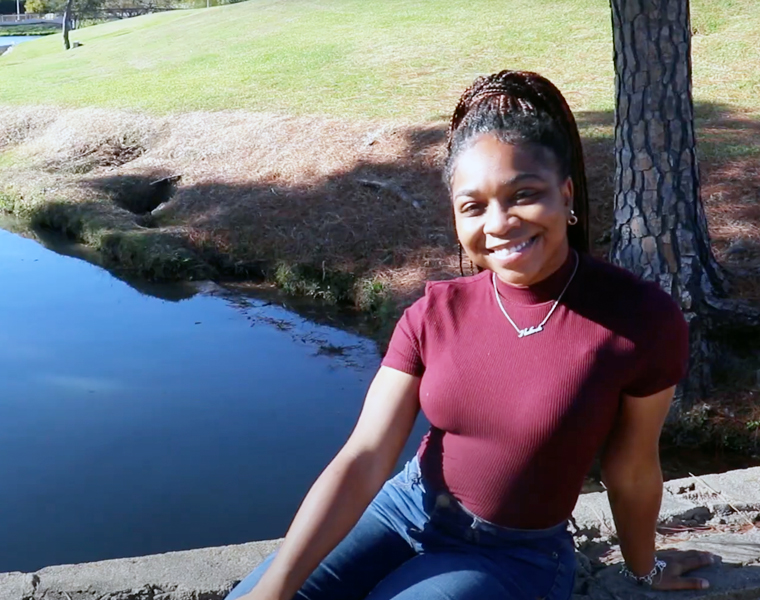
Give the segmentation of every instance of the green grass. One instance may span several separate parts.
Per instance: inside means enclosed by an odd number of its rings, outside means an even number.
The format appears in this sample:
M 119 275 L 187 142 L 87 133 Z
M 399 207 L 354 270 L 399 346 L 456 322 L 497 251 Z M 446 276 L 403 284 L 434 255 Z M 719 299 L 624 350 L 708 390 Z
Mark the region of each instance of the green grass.
M 614 99 L 609 5 L 601 0 L 401 0 L 251 0 L 240 4 L 156 14 L 85 28 L 72 34 L 84 46 L 65 53 L 58 37 L 25 43 L 0 61 L 0 102 L 12 104 L 51 103 L 61 105 L 145 109 L 155 113 L 228 109 L 428 120 L 446 116 L 459 91 L 477 75 L 505 68 L 533 69 L 549 77 L 564 91 L 575 110 L 611 110 Z M 760 25 L 760 3 L 753 0 L 692 0 L 696 99 L 736 104 L 751 112 L 760 108 L 760 51 L 755 38 Z
M 16 104 L 49 103 L 70 106 L 96 106 L 145 109 L 158 113 L 197 110 L 235 109 L 356 116 L 429 119 L 447 114 L 459 91 L 479 74 L 506 68 L 536 69 L 556 81 L 577 106 L 592 110 L 609 108 L 612 95 L 612 72 L 608 6 L 598 0 L 402 0 L 371 2 L 363 0 L 252 0 L 244 3 L 208 9 L 156 14 L 87 28 L 73 33 L 72 39 L 83 43 L 82 47 L 65 53 L 58 38 L 25 43 L 0 61 L 0 102 Z

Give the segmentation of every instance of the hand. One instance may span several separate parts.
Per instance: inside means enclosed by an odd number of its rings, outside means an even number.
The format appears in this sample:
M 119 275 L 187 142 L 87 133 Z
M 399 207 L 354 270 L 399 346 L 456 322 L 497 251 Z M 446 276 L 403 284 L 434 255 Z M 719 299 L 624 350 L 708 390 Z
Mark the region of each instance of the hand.
M 715 564 L 715 557 L 710 553 L 692 550 L 688 551 L 666 551 L 658 553 L 658 558 L 668 563 L 662 573 L 653 580 L 652 589 L 657 590 L 693 590 L 706 589 L 710 586 L 706 579 L 691 577 L 683 577 L 684 574 L 697 569 Z

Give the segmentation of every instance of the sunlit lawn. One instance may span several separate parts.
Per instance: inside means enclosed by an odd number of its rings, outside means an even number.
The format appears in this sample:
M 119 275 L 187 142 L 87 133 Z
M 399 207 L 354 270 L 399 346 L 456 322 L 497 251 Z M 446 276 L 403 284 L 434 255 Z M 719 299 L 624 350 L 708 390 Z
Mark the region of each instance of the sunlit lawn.
M 540 71 L 558 84 L 576 110 L 611 111 L 614 86 L 609 8 L 603 0 L 382 0 L 253 0 L 216 8 L 161 13 L 82 29 L 71 36 L 84 46 L 64 53 L 58 36 L 25 43 L 0 59 L 0 104 L 50 103 L 69 106 L 96 106 L 143 109 L 158 113 L 197 110 L 239 109 L 329 115 L 434 120 L 448 113 L 458 93 L 477 75 L 507 68 Z M 696 99 L 728 103 L 752 112 L 760 107 L 760 52 L 755 37 L 760 25 L 760 4 L 754 0 L 692 0 Z

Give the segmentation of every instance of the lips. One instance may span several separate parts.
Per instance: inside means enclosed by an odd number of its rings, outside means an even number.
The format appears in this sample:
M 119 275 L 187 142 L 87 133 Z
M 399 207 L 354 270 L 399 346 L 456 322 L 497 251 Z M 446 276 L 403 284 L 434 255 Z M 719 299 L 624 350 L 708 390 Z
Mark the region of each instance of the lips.
M 503 245 L 490 250 L 491 255 L 495 258 L 500 259 L 505 259 L 513 255 L 524 251 L 530 248 L 535 242 L 538 236 L 535 236 L 515 245 Z

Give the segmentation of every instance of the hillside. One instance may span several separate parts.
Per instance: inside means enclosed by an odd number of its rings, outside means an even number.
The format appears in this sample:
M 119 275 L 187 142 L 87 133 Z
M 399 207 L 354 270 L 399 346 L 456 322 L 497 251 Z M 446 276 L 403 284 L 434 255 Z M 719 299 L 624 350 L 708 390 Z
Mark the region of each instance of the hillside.
M 72 36 L 84 46 L 65 54 L 58 39 L 47 39 L 21 46 L 0 63 L 0 103 L 39 103 L 148 109 L 155 112 L 227 109 L 367 116 L 429 118 L 447 112 L 458 90 L 480 72 L 495 70 L 511 64 L 542 71 L 577 93 L 585 108 L 603 108 L 598 101 L 611 93 L 607 9 L 595 0 L 544 2 L 516 0 L 506 20 L 502 2 L 491 0 L 447 0 L 367 2 L 363 0 L 252 0 L 240 4 L 151 15 L 84 29 Z M 567 69 L 563 47 L 572 45 L 589 61 L 605 62 L 605 69 Z
M 554 80 L 567 94 L 575 110 L 609 110 L 612 102 L 612 74 L 609 6 L 598 0 L 416 0 L 369 2 L 362 0 L 250 0 L 241 4 L 150 15 L 83 29 L 72 36 L 84 46 L 66 54 L 57 38 L 28 42 L 0 61 L 0 103 L 23 104 L 53 103 L 58 105 L 145 109 L 158 113 L 197 110 L 233 109 L 391 118 L 433 119 L 447 113 L 458 91 L 477 74 L 512 67 L 539 71 Z M 692 7 L 696 98 L 759 109 L 760 51 L 753 34 L 760 29 L 760 4 L 751 0 L 693 0 Z M 741 56 L 743 67 L 735 64 Z
M 609 6 L 598 0 L 391 0 L 380 2 L 361 0 L 250 0 L 241 4 L 150 15 L 83 29 L 72 34 L 84 46 L 65 53 L 57 37 L 26 43 L 0 61 L 0 103 L 145 109 L 157 113 L 228 109 L 363 117 L 435 119 L 448 113 L 457 94 L 477 74 L 513 67 L 541 72 L 559 84 L 576 110 L 611 110 L 613 95 Z M 759 108 L 760 50 L 753 37 L 760 28 L 760 4 L 752 0 L 693 0 L 695 87 L 697 99 L 731 103 L 753 111 Z M 743 67 L 734 63 L 741 55 Z

